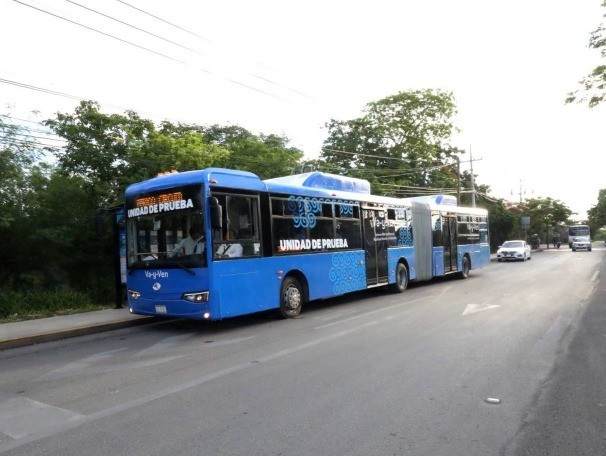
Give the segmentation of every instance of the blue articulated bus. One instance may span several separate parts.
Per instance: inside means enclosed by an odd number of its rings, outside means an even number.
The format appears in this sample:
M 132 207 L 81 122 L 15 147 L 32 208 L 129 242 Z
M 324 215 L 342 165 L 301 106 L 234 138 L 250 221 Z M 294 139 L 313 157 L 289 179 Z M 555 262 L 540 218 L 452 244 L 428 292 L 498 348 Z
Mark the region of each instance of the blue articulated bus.
M 305 302 L 374 287 L 388 287 L 402 293 L 410 282 L 451 274 L 466 278 L 470 270 L 484 267 L 490 260 L 486 209 L 456 207 L 456 198 L 441 195 L 406 199 L 371 196 L 369 181 L 318 172 L 261 180 L 253 173 L 217 168 L 168 174 L 129 186 L 125 194 L 128 302 L 131 312 L 139 314 L 216 320 L 277 308 L 283 317 L 297 317 Z

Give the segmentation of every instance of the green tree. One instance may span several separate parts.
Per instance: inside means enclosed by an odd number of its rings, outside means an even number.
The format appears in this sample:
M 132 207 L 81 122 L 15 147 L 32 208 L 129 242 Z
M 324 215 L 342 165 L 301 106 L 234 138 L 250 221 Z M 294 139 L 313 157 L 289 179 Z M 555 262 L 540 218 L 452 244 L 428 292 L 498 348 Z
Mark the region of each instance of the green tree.
M 519 233 L 516 232 L 516 216 L 506 205 L 502 199 L 495 201 L 488 200 L 484 201 L 485 197 L 479 196 L 479 206 L 487 208 L 489 216 L 489 229 L 491 250 L 495 250 L 506 240 L 519 237 Z
M 368 179 L 377 193 L 393 193 L 400 186 L 427 187 L 454 187 L 456 180 L 455 169 L 447 164 L 458 151 L 452 147 L 449 142 L 455 129 L 452 119 L 456 112 L 453 93 L 428 89 L 400 93 L 367 104 L 362 117 L 345 121 L 332 119 L 327 124 L 328 136 L 324 143 L 321 159 L 325 167 L 331 171 Z
M 285 136 L 275 134 L 263 135 L 255 135 L 240 126 L 224 126 L 214 125 L 203 129 L 204 135 L 207 140 L 217 144 L 230 151 L 230 155 L 224 165 L 230 168 L 244 170 L 254 173 L 263 179 L 288 175 L 292 173 L 294 168 L 298 168 L 303 157 L 303 152 L 297 148 L 287 145 L 291 141 Z
M 602 64 L 597 66 L 578 83 L 582 86 L 582 91 L 577 90 L 568 94 L 565 102 L 570 103 L 577 101 L 582 103 L 587 102 L 589 107 L 594 107 L 603 102 L 606 96 L 606 65 Z M 591 33 L 589 43 L 589 48 L 599 50 L 602 58 L 606 58 L 606 26 L 603 22 Z M 601 6 L 606 8 L 606 0 L 603 0 Z M 606 17 L 606 13 L 602 16 Z
M 231 153 L 225 148 L 209 142 L 202 133 L 193 128 L 189 129 L 180 129 L 179 133 L 164 128 L 160 131 L 151 132 L 145 140 L 131 145 L 128 165 L 125 170 L 124 176 L 120 179 L 123 187 L 131 183 L 141 181 L 155 176 L 159 173 L 175 170 L 184 171 L 207 168 L 213 166 L 225 166 Z
M 28 210 L 24 202 L 24 197 L 29 191 L 27 184 L 27 178 L 31 168 L 42 154 L 42 148 L 27 128 L 10 122 L 10 117 L 0 117 L 0 228 L 7 228 Z
M 69 287 L 84 290 L 95 290 L 98 294 L 111 288 L 104 284 L 109 281 L 98 278 L 106 277 L 112 266 L 112 244 L 109 236 L 99 238 L 93 231 L 96 204 L 90 197 L 85 180 L 78 176 L 70 175 L 56 166 L 41 163 L 32 170 L 29 183 L 32 193 L 32 201 L 28 201 L 30 216 L 22 232 L 27 241 L 22 247 L 22 280 L 39 286 L 52 288 Z
M 55 118 L 44 122 L 54 133 L 67 141 L 65 147 L 55 153 L 60 169 L 82 179 L 85 187 L 98 206 L 111 206 L 121 201 L 124 188 L 125 175 L 130 168 L 130 152 L 156 130 L 151 121 L 142 118 L 135 112 L 129 111 L 124 115 L 102 113 L 98 104 L 91 101 L 82 101 L 72 114 L 58 113 Z
M 38 159 L 43 156 L 41 147 L 29 129 L 13 122 L 9 116 L 2 116 L 0 120 L 0 268 L 3 278 L 2 287 L 11 287 L 19 284 L 19 276 L 28 269 L 25 265 L 27 258 L 23 253 L 23 248 L 28 242 L 27 234 L 32 217 L 33 208 L 38 205 L 31 184 L 33 170 Z
M 601 189 L 599 192 L 597 204 L 590 209 L 589 209 L 588 213 L 589 223 L 591 228 L 594 233 L 600 229 L 606 227 L 606 189 Z
M 538 233 L 548 245 L 551 241 L 550 236 L 555 235 L 558 225 L 567 223 L 568 219 L 573 213 L 563 202 L 549 198 L 535 198 L 527 200 L 524 204 L 522 209 L 525 216 L 530 216 L 531 220 L 531 232 Z

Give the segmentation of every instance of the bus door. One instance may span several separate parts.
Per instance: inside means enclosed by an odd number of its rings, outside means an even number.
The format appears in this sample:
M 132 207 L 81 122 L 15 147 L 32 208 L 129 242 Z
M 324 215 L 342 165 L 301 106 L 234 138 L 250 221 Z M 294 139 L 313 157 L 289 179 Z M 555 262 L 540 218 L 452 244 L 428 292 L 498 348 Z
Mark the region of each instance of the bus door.
M 387 226 L 387 210 L 383 210 L 374 208 L 364 208 L 363 213 L 364 243 L 366 254 L 366 276 L 367 286 L 371 286 L 388 283 L 387 251 L 387 237 L 388 233 Z
M 443 235 L 444 257 L 444 272 L 446 273 L 456 271 L 458 270 L 457 261 L 457 220 L 456 216 L 443 216 Z

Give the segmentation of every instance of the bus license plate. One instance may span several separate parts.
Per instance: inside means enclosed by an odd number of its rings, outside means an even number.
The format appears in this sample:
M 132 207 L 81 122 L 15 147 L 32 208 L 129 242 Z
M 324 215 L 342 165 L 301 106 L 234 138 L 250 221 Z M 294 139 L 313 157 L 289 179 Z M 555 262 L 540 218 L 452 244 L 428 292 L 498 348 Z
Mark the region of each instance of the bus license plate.
M 159 314 L 167 314 L 167 310 L 165 305 L 156 305 L 155 308 L 156 313 Z

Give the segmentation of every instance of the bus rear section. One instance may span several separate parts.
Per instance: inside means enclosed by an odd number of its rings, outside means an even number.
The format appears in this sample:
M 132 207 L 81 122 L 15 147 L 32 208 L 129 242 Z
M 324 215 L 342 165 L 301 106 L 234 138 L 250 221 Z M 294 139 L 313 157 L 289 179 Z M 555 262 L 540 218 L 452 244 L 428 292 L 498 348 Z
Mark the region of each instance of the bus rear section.
M 411 198 L 413 216 L 412 221 L 412 229 L 414 236 L 415 257 L 417 280 L 428 280 L 434 277 L 449 275 L 457 275 L 465 279 L 471 270 L 482 268 L 490 263 L 490 252 L 488 222 L 488 214 L 486 210 L 481 208 L 470 208 L 457 206 L 455 198 L 442 195 L 427 196 Z

